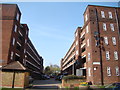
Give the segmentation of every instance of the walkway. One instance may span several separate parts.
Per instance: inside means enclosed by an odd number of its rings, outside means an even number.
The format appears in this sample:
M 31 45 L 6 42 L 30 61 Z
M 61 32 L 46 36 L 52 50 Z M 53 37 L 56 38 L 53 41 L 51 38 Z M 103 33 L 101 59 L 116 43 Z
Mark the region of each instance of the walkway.
M 53 77 L 52 79 L 46 80 L 35 80 L 33 83 L 33 87 L 29 90 L 34 89 L 42 89 L 40 90 L 44 89 L 46 90 L 55 89 L 59 89 L 59 85 L 61 85 L 61 81 L 56 81 Z

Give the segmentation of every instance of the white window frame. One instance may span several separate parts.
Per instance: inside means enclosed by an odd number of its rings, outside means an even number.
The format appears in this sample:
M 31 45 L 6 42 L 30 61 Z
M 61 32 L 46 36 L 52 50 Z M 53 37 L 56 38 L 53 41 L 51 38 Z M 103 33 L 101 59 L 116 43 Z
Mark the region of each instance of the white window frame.
M 107 67 L 107 76 L 111 76 L 111 68 L 109 67 Z
M 26 61 L 27 60 L 23 59 L 23 64 L 26 65 Z
M 103 23 L 103 30 L 106 31 L 107 31 L 106 24 L 107 23 Z
M 116 51 L 114 51 L 114 59 L 117 60 L 118 60 L 118 52 Z
M 111 23 L 110 25 L 111 31 L 115 31 L 114 26 L 115 25 Z
M 76 55 L 78 55 L 78 49 L 76 52 Z
M 107 46 L 108 44 L 108 37 L 104 37 L 104 42 Z
M 25 43 L 27 43 L 27 39 L 25 39 Z
M 15 43 L 15 38 L 13 37 L 12 44 L 14 47 Z
M 112 37 L 112 41 L 113 45 L 116 45 L 116 38 L 114 37 Z
M 17 13 L 16 18 L 18 21 L 19 19 L 19 15 L 20 17 L 19 13 Z
M 110 20 L 111 19 L 113 18 L 112 13 L 113 12 L 108 12 Z
M 90 44 L 89 45 L 90 41 L 88 38 L 87 43 L 88 48 Z
M 90 53 L 88 53 L 88 61 L 90 61 L 91 55 L 90 57 Z
M 106 60 L 110 60 L 110 55 L 109 51 L 106 51 Z
M 14 30 L 14 32 L 17 32 L 17 25 L 15 25 Z
M 76 35 L 77 38 L 77 31 L 75 35 Z
M 105 14 L 104 11 L 101 11 L 101 17 L 104 18 L 105 18 Z
M 76 45 L 78 45 L 78 39 L 76 42 Z
M 14 52 L 12 50 L 10 59 L 13 60 L 13 58 Z
M 24 53 L 26 53 L 26 49 L 24 49 Z
M 117 65 L 116 68 L 115 66 L 116 76 L 120 76 L 120 74 L 119 67 Z
M 86 33 L 90 32 L 89 31 L 89 28 L 87 24 L 86 29 Z
M 21 36 L 23 36 L 23 34 L 19 31 L 18 31 Z
M 92 68 L 88 67 L 88 76 L 91 76 L 91 69 Z
M 19 57 L 21 56 L 17 53 L 14 54 L 17 55 Z
M 85 17 L 85 21 L 89 20 L 88 19 L 88 15 L 86 13 Z

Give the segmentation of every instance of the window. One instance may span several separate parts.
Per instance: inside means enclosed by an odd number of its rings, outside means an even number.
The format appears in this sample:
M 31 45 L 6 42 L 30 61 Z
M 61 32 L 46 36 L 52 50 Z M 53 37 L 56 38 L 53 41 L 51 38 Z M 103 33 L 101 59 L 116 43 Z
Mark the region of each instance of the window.
M 116 45 L 116 38 L 114 37 L 112 37 L 112 41 L 113 45 Z
M 105 18 L 105 16 L 104 11 L 101 11 L 101 17 L 104 18 Z
M 19 13 L 17 13 L 16 19 L 19 20 Z
M 112 12 L 108 12 L 110 20 L 111 18 L 112 20 Z
M 90 59 L 90 53 L 88 53 L 88 62 Z
M 88 15 L 86 13 L 85 17 L 85 21 L 89 20 L 88 19 Z
M 23 64 L 26 65 L 26 61 L 27 60 L 23 59 Z
M 16 44 L 15 43 L 15 38 L 13 37 L 12 45 Z
M 20 57 L 20 55 L 16 53 L 15 56 L 15 61 L 19 61 Z
M 88 27 L 87 25 L 86 27 L 86 33 L 88 33 L 89 32 Z
M 87 41 L 87 45 L 89 48 L 89 38 Z
M 103 23 L 103 30 L 106 31 L 107 30 L 106 25 L 106 23 Z
M 76 45 L 78 45 L 78 41 L 76 41 Z
M 108 44 L 108 37 L 104 37 L 104 42 L 107 46 Z
M 11 58 L 10 58 L 12 61 L 13 57 L 13 52 L 11 52 Z
M 114 51 L 114 59 L 117 60 L 118 60 L 118 55 L 117 51 Z
M 76 52 L 76 55 L 78 55 L 78 49 Z
M 115 31 L 114 28 L 114 24 L 110 24 L 111 31 Z
M 25 39 L 25 43 L 27 43 L 27 39 Z
M 28 32 L 26 29 L 26 34 L 27 36 Z
M 88 71 L 88 76 L 91 76 L 91 68 L 89 66 Z
M 111 72 L 110 67 L 107 67 L 107 75 L 110 76 L 111 76 Z
M 120 75 L 119 68 L 118 66 L 115 67 L 116 75 L 117 76 L 119 76 Z
M 21 49 L 21 44 L 18 42 L 17 41 L 16 48 L 16 49 L 20 51 Z
M 17 25 L 15 25 L 14 32 L 18 31 L 17 30 Z
M 19 31 L 18 31 L 21 36 L 23 36 L 23 34 Z
M 109 51 L 106 51 L 106 60 L 109 60 L 110 58 Z
M 76 33 L 76 38 L 77 36 L 77 31 Z
M 26 49 L 24 49 L 24 54 L 26 51 Z

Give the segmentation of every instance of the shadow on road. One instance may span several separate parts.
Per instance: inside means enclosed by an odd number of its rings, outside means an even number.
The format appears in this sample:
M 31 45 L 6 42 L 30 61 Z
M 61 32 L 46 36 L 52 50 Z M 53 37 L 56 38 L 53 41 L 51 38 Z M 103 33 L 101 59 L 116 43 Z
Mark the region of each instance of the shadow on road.
M 61 81 L 57 81 L 54 79 L 51 79 L 47 80 L 35 80 L 33 83 L 33 85 L 42 85 L 55 84 L 61 84 Z
M 61 85 L 61 81 L 56 81 L 54 78 L 47 80 L 34 80 L 32 84 L 32 87 L 31 87 L 25 90 L 36 90 L 37 89 L 44 90 L 48 89 L 46 90 L 52 90 L 57 89 L 55 90 L 59 89 L 59 85 Z
M 30 89 L 59 89 L 59 87 L 57 86 L 34 86 Z

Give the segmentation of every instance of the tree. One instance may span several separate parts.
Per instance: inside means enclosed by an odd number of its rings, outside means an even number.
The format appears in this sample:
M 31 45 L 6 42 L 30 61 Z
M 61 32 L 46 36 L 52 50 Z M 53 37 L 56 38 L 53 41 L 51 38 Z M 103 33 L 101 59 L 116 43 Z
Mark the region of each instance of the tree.
M 52 74 L 56 75 L 56 74 L 60 73 L 60 67 L 59 66 L 55 64 L 56 65 L 51 65 L 46 67 L 44 73 L 46 74 L 50 74 L 48 75 Z
M 45 74 L 51 74 L 52 72 L 49 66 L 47 66 L 44 71 Z

